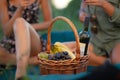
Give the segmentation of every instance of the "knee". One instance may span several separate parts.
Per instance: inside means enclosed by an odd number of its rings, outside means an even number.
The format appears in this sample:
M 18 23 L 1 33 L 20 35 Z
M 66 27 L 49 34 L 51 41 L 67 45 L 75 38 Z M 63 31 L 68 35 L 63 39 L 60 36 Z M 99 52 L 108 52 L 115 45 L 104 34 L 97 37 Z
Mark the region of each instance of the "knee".
M 119 53 L 120 51 L 120 43 L 119 43 L 115 45 L 112 51 L 112 53 Z
M 16 25 L 22 23 L 26 22 L 25 21 L 24 19 L 20 17 L 21 18 L 18 18 L 16 19 L 14 24 Z
M 22 18 L 17 18 L 14 23 L 13 29 L 16 33 L 16 31 L 20 31 L 24 29 L 25 29 L 25 23 L 26 21 Z
M 117 43 L 114 47 L 112 51 L 111 58 L 113 63 L 120 63 L 120 43 Z

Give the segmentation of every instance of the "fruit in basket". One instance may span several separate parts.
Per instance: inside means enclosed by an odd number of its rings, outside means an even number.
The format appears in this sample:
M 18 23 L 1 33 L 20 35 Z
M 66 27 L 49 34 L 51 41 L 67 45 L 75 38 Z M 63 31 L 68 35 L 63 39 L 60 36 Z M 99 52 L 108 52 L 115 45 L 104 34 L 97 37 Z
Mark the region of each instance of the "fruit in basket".
M 68 52 L 68 55 L 72 58 L 70 59 L 75 59 L 76 58 L 72 51 L 66 46 L 63 44 L 59 42 L 56 42 L 53 46 L 51 50 L 52 54 L 53 53 L 66 52 Z
M 48 59 L 48 54 L 45 52 L 40 52 L 38 55 L 39 58 L 44 59 Z
M 60 52 L 62 51 L 55 45 L 52 45 L 51 48 L 50 53 L 53 54 Z
M 56 61 L 61 60 L 67 60 L 72 58 L 68 55 L 68 52 L 64 51 L 66 52 L 59 52 L 55 54 L 49 54 L 48 57 L 49 60 L 58 60 Z

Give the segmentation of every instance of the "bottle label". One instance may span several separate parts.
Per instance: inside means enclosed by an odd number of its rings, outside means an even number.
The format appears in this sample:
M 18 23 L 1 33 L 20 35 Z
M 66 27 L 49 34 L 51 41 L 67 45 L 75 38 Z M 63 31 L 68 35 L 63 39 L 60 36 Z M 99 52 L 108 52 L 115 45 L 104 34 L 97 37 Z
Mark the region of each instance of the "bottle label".
M 80 43 L 80 51 L 81 51 L 80 55 L 81 57 L 85 55 L 84 54 L 86 44 L 84 43 Z

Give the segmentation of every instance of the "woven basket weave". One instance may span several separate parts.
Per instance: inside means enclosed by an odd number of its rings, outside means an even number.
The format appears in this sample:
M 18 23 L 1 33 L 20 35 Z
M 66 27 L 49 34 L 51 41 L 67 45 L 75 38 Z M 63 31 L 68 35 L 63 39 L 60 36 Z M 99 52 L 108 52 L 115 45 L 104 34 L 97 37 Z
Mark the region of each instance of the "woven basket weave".
M 80 57 L 80 47 L 78 34 L 75 26 L 72 22 L 73 21 L 71 21 L 67 18 L 65 17 L 59 16 L 55 18 L 51 21 L 51 22 L 48 28 L 47 45 L 47 51 L 45 51 L 49 54 L 50 53 L 51 45 L 51 32 L 53 24 L 58 20 L 62 20 L 66 22 L 70 25 L 71 29 L 73 30 L 76 41 L 76 58 L 73 60 L 65 60 L 61 61 L 49 60 L 38 58 L 40 65 L 40 72 L 42 75 L 55 74 L 75 74 L 86 71 L 88 62 L 88 57 L 89 59 L 88 55 L 86 55 L 82 57 Z

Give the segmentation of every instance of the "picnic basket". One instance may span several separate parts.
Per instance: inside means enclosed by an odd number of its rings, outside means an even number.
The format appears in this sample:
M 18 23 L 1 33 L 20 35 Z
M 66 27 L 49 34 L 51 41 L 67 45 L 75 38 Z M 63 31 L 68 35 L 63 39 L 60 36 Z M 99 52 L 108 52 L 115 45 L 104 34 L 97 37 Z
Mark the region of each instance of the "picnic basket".
M 76 41 L 76 57 L 74 60 L 68 59 L 70 60 L 57 61 L 53 60 L 49 60 L 38 58 L 40 66 L 40 71 L 41 75 L 56 74 L 75 74 L 86 71 L 89 57 L 87 56 L 89 55 L 85 55 L 81 57 L 80 56 L 80 47 L 78 34 L 75 26 L 72 22 L 72 20 L 71 22 L 68 18 L 61 16 L 57 16 L 59 17 L 54 18 L 51 22 L 48 28 L 47 41 L 47 51 L 45 51 L 49 54 L 50 53 L 51 45 L 51 33 L 52 27 L 55 22 L 59 20 L 62 20 L 69 24 L 69 25 L 71 28 L 73 30 Z

